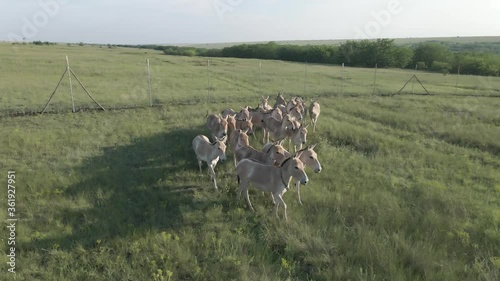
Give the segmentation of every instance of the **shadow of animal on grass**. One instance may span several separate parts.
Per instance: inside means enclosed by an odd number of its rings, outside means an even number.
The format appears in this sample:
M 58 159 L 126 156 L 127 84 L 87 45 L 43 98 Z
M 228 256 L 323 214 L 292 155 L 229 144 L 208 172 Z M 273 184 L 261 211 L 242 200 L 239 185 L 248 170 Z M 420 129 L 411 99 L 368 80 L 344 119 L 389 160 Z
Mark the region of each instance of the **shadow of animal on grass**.
M 71 233 L 49 238 L 35 239 L 25 245 L 24 250 L 49 248 L 56 244 L 62 249 L 70 250 L 76 246 L 91 247 L 95 246 L 97 240 L 105 240 L 157 229 L 167 230 L 180 228 L 184 225 L 182 210 L 189 209 L 194 211 L 206 209 L 218 202 L 212 196 L 200 203 L 194 199 L 194 194 L 200 188 L 177 177 L 185 171 L 197 171 L 196 158 L 191 147 L 191 140 L 202 131 L 202 127 L 190 129 L 175 129 L 163 134 L 133 140 L 131 144 L 103 149 L 101 155 L 87 159 L 71 173 L 82 175 L 83 180 L 65 190 L 64 195 L 73 200 L 83 197 L 87 201 L 91 203 L 89 208 L 75 208 L 61 207 L 55 219 L 72 228 Z

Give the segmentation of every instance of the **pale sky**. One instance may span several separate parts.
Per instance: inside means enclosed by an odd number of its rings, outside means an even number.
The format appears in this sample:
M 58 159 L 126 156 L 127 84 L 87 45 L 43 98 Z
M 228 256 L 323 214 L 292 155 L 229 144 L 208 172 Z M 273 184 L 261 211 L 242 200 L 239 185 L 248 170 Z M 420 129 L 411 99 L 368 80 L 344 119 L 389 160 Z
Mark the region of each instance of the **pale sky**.
M 131 0 L 0 0 L 0 41 L 36 40 L 56 42 L 74 42 L 124 44 L 162 44 L 297 40 L 379 38 L 436 37 L 475 36 L 500 36 L 500 0 L 315 0 Z

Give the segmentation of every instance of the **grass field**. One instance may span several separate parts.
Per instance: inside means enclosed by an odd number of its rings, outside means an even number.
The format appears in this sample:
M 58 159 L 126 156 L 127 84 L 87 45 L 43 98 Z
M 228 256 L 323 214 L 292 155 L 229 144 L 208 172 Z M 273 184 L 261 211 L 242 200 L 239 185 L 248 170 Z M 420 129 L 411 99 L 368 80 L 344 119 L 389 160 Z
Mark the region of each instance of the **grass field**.
M 416 73 L 433 95 L 410 95 L 411 83 L 403 94 L 392 96 L 414 73 L 410 71 L 378 69 L 375 95 L 373 91 L 374 69 L 347 68 L 343 74 L 338 66 L 309 65 L 305 80 L 304 65 L 274 61 L 263 61 L 261 83 L 258 87 L 258 60 L 214 59 L 211 63 L 209 96 L 206 63 L 202 58 L 172 57 L 150 51 L 71 46 L 4 45 L 0 46 L 0 131 L 1 173 L 7 186 L 7 170 L 16 170 L 16 211 L 19 218 L 16 230 L 16 280 L 491 280 L 500 280 L 500 78 L 460 76 L 448 75 Z M 250 196 L 257 213 L 253 214 L 243 201 L 236 202 L 237 185 L 231 160 L 216 167 L 220 191 L 214 192 L 207 173 L 200 174 L 190 144 L 196 134 L 209 134 L 203 125 L 206 113 L 248 105 L 256 106 L 260 94 L 275 96 L 277 91 L 319 99 L 322 109 L 317 131 L 308 135 L 308 143 L 318 143 L 317 151 L 324 170 L 319 175 L 307 170 L 311 183 L 301 188 L 304 205 L 299 205 L 293 189 L 286 193 L 289 221 L 276 220 L 271 213 L 271 198 L 251 189 Z M 65 68 L 65 54 L 69 55 L 71 67 L 96 99 L 109 110 L 71 113 L 67 78 L 62 84 L 49 108 L 49 114 L 13 117 L 12 113 L 41 111 Z M 151 59 L 154 102 L 159 105 L 151 108 L 120 109 L 127 106 L 148 104 L 145 59 Z M 73 79 L 76 105 L 81 108 L 93 105 Z M 0 220 L 7 220 L 7 193 L 3 192 Z M 0 239 L 5 253 L 9 234 L 4 226 Z M 7 256 L 1 255 L 2 270 L 6 271 Z M 415 85 L 414 94 L 422 94 L 423 90 Z M 15 280 L 14 276 L 2 274 L 6 280 Z

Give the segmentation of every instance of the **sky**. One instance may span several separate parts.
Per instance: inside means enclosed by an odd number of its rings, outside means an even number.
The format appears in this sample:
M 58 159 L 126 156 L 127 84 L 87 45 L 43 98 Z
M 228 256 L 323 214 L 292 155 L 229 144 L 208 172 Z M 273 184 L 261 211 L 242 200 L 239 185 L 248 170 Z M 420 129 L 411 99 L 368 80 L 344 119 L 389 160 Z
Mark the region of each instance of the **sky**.
M 500 36 L 500 0 L 302 0 L 35 0 L 0 0 L 0 41 L 23 41 L 77 42 L 111 44 L 164 44 L 238 42 L 297 40 L 358 39 L 387 38 L 479 36 Z

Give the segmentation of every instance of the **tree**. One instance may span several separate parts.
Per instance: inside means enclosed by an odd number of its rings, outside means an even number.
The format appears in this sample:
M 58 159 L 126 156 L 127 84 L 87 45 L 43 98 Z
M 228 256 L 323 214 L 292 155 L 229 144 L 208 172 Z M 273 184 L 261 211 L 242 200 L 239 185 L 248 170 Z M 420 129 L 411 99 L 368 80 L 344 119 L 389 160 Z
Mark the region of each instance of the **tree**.
M 413 58 L 413 63 L 421 62 L 425 62 L 426 66 L 432 69 L 433 63 L 437 61 L 444 63 L 451 63 L 453 58 L 452 53 L 444 46 L 438 43 L 421 43 L 415 50 Z
M 398 48 L 394 50 L 394 54 L 393 55 L 395 59 L 395 61 L 393 67 L 404 68 L 408 67 L 410 64 L 412 60 L 413 56 L 413 49 L 406 47 L 398 47 Z

